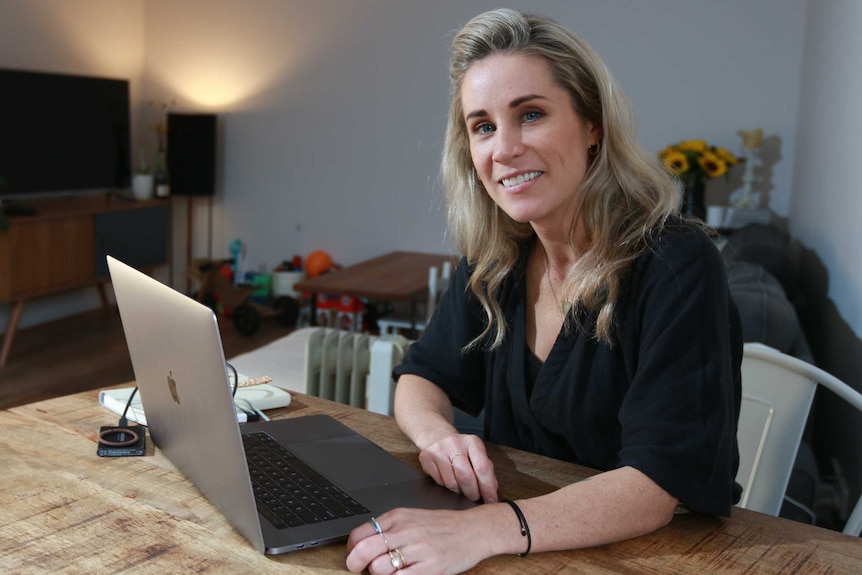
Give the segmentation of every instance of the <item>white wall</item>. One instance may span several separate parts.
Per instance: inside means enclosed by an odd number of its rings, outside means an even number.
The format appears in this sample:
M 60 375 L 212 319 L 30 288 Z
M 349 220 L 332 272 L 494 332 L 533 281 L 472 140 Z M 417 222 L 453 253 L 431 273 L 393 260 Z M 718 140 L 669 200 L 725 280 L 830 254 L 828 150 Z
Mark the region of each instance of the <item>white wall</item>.
M 642 143 L 655 152 L 672 142 L 697 136 L 738 151 L 737 129 L 763 128 L 779 154 L 768 182 L 770 207 L 781 216 L 788 216 L 804 25 L 804 2 L 732 2 L 625 1 L 437 2 L 302 0 L 260 0 L 227 2 L 147 0 L 146 80 L 149 95 L 157 100 L 177 100 L 177 108 L 218 112 L 222 133 L 219 195 L 215 201 L 214 250 L 225 257 L 230 239 L 241 238 L 248 244 L 251 265 L 270 267 L 291 256 L 325 248 L 339 263 L 348 264 L 395 248 L 442 252 L 452 248 L 446 239 L 443 198 L 437 177 L 448 95 L 446 68 L 452 33 L 475 14 L 502 4 L 541 12 L 558 18 L 583 36 L 603 55 L 629 94 L 641 121 Z M 194 254 L 206 254 L 205 223 L 197 219 Z
M 798 128 L 799 148 L 791 210 L 790 229 L 793 235 L 816 252 L 830 272 L 828 295 L 858 337 L 862 337 L 862 267 L 859 263 L 859 247 L 862 243 L 862 164 L 857 157 L 862 129 L 862 33 L 862 4 L 854 0 L 833 0 L 829 2 L 810 2 L 808 13 L 807 43 L 804 58 L 805 81 L 802 85 Z
M 862 40 L 862 3 L 855 0 L 836 0 L 821 2 L 810 0 L 807 9 L 807 21 L 798 129 L 798 149 L 791 206 L 790 231 L 799 243 L 802 257 L 800 273 L 804 297 L 803 318 L 817 335 L 811 345 L 819 365 L 858 390 L 862 390 L 862 267 L 859 263 L 859 249 L 862 239 L 862 164 L 856 154 L 862 132 Z M 821 392 L 815 404 L 815 438 L 818 455 L 822 464 L 836 459 L 843 464 L 843 474 L 848 482 L 852 501 L 862 493 L 862 416 L 832 394 Z

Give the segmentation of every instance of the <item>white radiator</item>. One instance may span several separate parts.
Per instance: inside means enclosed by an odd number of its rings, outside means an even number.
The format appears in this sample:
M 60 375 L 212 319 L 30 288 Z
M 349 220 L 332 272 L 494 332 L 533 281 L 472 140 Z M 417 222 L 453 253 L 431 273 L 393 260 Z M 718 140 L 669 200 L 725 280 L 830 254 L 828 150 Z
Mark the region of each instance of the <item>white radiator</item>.
M 401 362 L 411 341 L 399 335 L 385 335 L 379 336 L 328 328 L 318 328 L 309 335 L 306 345 L 305 362 L 305 389 L 308 394 L 367 409 L 374 412 L 391 415 L 394 384 L 391 375 L 392 368 Z

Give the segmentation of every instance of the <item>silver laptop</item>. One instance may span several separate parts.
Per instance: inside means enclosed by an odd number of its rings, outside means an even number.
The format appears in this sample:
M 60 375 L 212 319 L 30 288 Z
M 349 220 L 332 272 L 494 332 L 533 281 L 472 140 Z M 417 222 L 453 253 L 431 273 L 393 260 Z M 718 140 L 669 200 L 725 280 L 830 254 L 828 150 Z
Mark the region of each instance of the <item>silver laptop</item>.
M 474 505 L 466 499 L 435 484 L 431 479 L 331 417 L 318 415 L 238 425 L 216 318 L 212 310 L 109 256 L 108 264 L 135 375 L 153 442 L 260 552 L 276 554 L 343 540 L 355 526 L 392 508 L 404 507 L 463 509 Z

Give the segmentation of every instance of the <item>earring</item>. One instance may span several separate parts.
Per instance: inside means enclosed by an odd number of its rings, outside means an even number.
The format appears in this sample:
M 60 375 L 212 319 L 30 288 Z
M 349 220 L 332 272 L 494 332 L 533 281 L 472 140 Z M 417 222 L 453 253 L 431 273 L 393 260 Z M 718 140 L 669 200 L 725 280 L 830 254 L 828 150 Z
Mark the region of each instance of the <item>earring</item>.
M 588 146 L 588 151 L 589 155 L 594 156 L 598 154 L 600 147 L 601 146 L 597 143 Z

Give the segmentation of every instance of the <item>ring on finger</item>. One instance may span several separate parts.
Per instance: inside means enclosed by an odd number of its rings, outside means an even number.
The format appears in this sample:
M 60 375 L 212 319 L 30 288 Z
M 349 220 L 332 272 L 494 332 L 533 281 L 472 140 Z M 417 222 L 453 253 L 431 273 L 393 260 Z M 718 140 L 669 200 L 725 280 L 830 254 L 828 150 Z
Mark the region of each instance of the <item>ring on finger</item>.
M 389 551 L 389 555 L 392 566 L 397 570 L 399 570 L 407 566 L 407 564 L 403 554 L 400 549 L 397 548 Z
M 449 457 L 450 461 L 450 464 L 454 466 L 454 461 L 456 457 L 460 456 L 464 456 L 465 455 L 461 452 L 458 452 Z
M 382 529 L 379 524 L 375 517 L 372 516 L 369 520 L 376 534 L 382 535 Z

